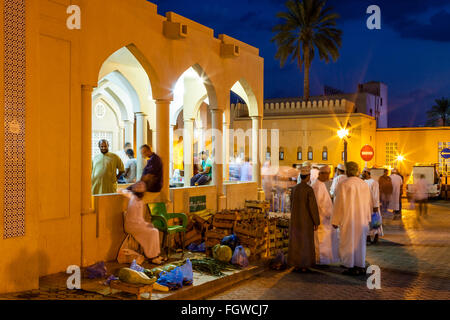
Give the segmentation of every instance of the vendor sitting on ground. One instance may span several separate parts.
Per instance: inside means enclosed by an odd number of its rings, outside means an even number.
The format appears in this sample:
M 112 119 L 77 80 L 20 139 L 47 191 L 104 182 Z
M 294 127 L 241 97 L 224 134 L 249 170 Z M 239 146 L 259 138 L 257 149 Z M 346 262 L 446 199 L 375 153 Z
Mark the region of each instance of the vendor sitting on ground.
M 201 165 L 203 170 L 191 178 L 191 186 L 196 186 L 208 184 L 207 183 L 211 180 L 212 176 L 212 162 L 205 151 L 202 151 L 201 154 L 202 161 Z
M 143 249 L 145 257 L 151 260 L 151 264 L 162 264 L 163 259 L 160 255 L 160 242 L 159 231 L 150 223 L 146 221 L 144 217 L 145 211 L 145 204 L 142 199 L 146 190 L 146 185 L 142 180 L 132 186 L 132 190 L 119 190 L 122 194 L 130 199 L 125 217 L 125 232 L 133 236 Z

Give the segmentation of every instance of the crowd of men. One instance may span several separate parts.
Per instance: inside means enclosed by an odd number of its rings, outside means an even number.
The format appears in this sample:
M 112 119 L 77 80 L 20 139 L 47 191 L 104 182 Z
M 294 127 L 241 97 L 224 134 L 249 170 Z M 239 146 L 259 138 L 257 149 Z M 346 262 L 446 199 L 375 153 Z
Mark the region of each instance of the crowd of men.
M 364 168 L 361 174 L 358 164 L 354 162 L 348 162 L 345 166 L 341 164 L 337 167 L 336 174 L 329 189 L 327 185 L 331 172 L 330 167 L 326 165 L 319 169 L 307 164 L 301 168 L 298 184 L 292 189 L 291 203 L 291 218 L 288 263 L 300 272 L 310 272 L 309 268 L 315 265 L 327 265 L 337 263 L 346 268 L 343 274 L 354 275 L 366 274 L 365 267 L 366 247 L 368 236 L 376 234 L 382 236 L 381 213 L 388 209 L 393 210 L 395 216 L 400 215 L 401 205 L 401 192 L 403 179 L 395 169 L 389 177 L 386 170 L 379 183 L 371 177 L 369 168 Z M 371 224 L 374 220 L 380 221 L 380 225 Z
M 159 156 L 153 152 L 150 146 L 146 145 L 140 146 L 140 152 L 143 159 L 147 159 L 146 165 L 144 169 L 141 177 L 137 180 L 137 159 L 135 159 L 131 143 L 126 143 L 123 149 L 116 154 L 109 151 L 109 144 L 107 140 L 100 140 L 98 144 L 100 153 L 94 157 L 92 164 L 92 195 L 116 193 L 118 183 L 134 184 L 138 182 L 145 182 L 147 192 L 159 192 L 162 188 L 163 180 L 163 175 L 162 162 Z M 132 186 L 128 188 L 131 190 Z

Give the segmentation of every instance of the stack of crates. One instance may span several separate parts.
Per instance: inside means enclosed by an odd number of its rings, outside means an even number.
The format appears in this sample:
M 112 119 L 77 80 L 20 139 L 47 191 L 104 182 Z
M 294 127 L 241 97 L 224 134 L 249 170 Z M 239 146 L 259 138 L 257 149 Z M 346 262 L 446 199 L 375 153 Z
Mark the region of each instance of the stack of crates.
M 277 230 L 276 219 L 267 219 L 266 222 L 266 257 L 269 258 L 273 257 L 276 255 L 277 243 Z
M 266 247 L 266 236 L 265 238 L 266 227 L 265 216 L 262 210 L 253 208 L 247 208 L 243 210 L 240 210 L 238 219 L 237 219 L 234 231 L 237 237 L 239 238 L 241 245 L 249 249 L 250 249 L 250 260 L 254 261 L 255 260 L 259 259 L 265 255 Z
M 281 240 L 280 247 L 281 251 L 285 254 L 289 253 L 288 252 L 289 240 L 289 223 L 290 223 L 289 219 L 283 218 L 278 218 L 277 221 L 277 229 L 280 235 L 280 242 Z
M 206 231 L 205 236 L 205 245 L 207 250 L 211 248 L 220 243 L 223 238 L 232 234 L 233 234 L 234 227 L 238 218 L 239 212 L 236 210 L 230 211 L 226 210 L 226 211 L 219 212 L 215 214 L 212 220 L 212 229 Z

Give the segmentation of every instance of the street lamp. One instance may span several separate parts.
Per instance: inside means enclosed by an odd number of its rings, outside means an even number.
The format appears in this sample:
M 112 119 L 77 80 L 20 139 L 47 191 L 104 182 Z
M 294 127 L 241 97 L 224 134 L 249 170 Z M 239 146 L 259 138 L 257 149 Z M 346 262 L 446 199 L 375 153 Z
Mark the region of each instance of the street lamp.
M 349 121 L 346 125 L 347 126 L 343 126 L 341 122 L 341 127 L 337 132 L 338 136 L 344 143 L 344 165 L 348 164 L 347 163 L 348 151 L 347 152 L 348 146 L 348 140 L 350 139 L 351 135 L 351 125 Z
M 397 168 L 399 165 L 400 164 L 405 160 L 405 157 L 403 155 L 399 154 L 398 156 L 397 154 L 395 166 Z

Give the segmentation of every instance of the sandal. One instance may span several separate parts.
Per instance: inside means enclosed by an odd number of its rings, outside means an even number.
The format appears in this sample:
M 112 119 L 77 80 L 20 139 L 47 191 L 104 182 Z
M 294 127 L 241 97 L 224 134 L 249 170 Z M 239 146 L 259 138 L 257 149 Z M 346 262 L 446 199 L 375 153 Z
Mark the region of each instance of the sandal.
M 151 263 L 157 265 L 161 265 L 164 261 L 162 257 L 155 257 L 157 258 L 153 258 L 151 261 Z

